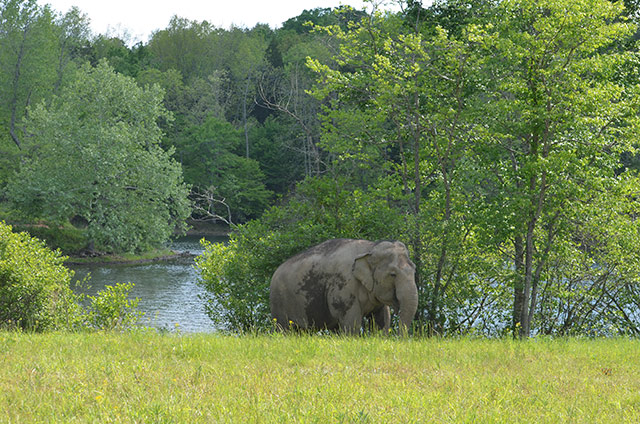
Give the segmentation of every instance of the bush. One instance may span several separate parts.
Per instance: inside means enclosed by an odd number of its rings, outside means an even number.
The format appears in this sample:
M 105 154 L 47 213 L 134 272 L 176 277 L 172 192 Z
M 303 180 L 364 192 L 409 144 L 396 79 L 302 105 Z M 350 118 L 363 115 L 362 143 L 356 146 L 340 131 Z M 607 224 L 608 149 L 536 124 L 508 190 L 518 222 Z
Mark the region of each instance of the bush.
M 70 288 L 73 272 L 62 265 L 65 258 L 59 252 L 48 249 L 43 242 L 25 233 L 14 233 L 12 227 L 0 221 L 0 328 L 31 331 L 60 330 L 120 330 L 132 328 L 143 314 L 137 310 L 138 299 L 129 301 L 128 297 L 133 284 L 129 283 L 106 287 L 95 296 L 88 296 L 89 304 L 85 310 L 81 305 L 84 296 L 74 294 Z
M 62 226 L 52 224 L 50 225 L 15 225 L 13 229 L 26 232 L 33 237 L 43 240 L 50 249 L 59 249 L 66 254 L 70 255 L 79 253 L 86 248 L 88 243 L 86 230 L 76 228 L 69 224 Z
M 378 191 L 367 192 L 350 188 L 345 182 L 328 179 L 309 179 L 299 185 L 296 194 L 283 206 L 272 208 L 259 219 L 238 227 L 227 245 L 204 242 L 205 252 L 195 260 L 200 273 L 200 282 L 207 292 L 204 297 L 207 314 L 220 327 L 235 331 L 257 330 L 269 327 L 269 288 L 271 276 L 277 267 L 288 258 L 314 245 L 331 238 L 358 238 L 375 240 L 399 238 L 403 223 L 402 218 Z
M 134 285 L 133 283 L 118 283 L 114 286 L 107 286 L 95 296 L 88 296 L 90 303 L 85 314 L 85 318 L 89 328 L 101 330 L 124 330 L 129 329 L 136 325 L 144 313 L 137 310 L 139 299 L 129 300 L 129 294 Z
M 0 327 L 36 331 L 63 328 L 71 328 L 77 326 L 81 319 L 80 308 L 70 288 L 70 284 L 73 272 L 63 266 L 64 257 L 59 252 L 48 249 L 43 242 L 30 236 L 26 233 L 14 233 L 11 226 L 0 221 Z

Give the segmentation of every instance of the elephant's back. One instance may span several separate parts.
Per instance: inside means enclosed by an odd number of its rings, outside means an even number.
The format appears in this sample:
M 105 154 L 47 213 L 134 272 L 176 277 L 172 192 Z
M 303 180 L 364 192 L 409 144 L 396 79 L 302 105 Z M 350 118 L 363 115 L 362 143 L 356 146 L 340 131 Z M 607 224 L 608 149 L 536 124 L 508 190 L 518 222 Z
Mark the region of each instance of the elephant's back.
M 291 265 L 296 264 L 303 264 L 323 262 L 335 262 L 353 255 L 351 251 L 356 250 L 365 252 L 370 246 L 372 242 L 366 240 L 346 239 L 331 239 L 310 248 L 290 258 L 280 266 L 287 264 Z M 348 250 L 351 254 L 345 254 Z
M 344 271 L 345 267 L 350 268 L 356 251 L 366 251 L 371 242 L 365 240 L 343 239 L 331 239 L 310 248 L 290 258 L 279 266 L 273 274 L 270 286 L 272 300 L 277 297 L 290 296 L 299 289 L 302 284 L 309 279 L 310 275 L 317 275 L 334 274 L 339 271 Z

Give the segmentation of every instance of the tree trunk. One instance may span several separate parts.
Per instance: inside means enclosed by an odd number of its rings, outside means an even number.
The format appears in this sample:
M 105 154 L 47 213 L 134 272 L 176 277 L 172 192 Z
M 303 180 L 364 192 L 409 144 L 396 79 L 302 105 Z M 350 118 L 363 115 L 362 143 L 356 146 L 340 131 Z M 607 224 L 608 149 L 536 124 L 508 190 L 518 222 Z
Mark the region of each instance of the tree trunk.
M 533 275 L 534 234 L 535 222 L 531 221 L 528 225 L 525 248 L 524 276 L 524 280 L 522 300 L 522 306 L 520 320 L 521 325 L 520 330 L 520 338 L 527 338 L 530 336 L 531 322 L 530 306 Z
M 415 282 L 419 292 L 422 283 L 420 272 L 423 266 L 422 256 L 423 248 L 421 237 L 420 218 L 422 186 L 421 182 L 420 163 L 420 136 L 421 132 L 420 127 L 420 117 L 416 115 L 415 120 L 416 125 L 413 138 L 414 164 L 413 174 L 415 187 L 414 192 L 413 204 L 411 209 L 414 216 L 414 231 L 412 243 L 414 250 L 414 260 L 416 267 Z M 416 97 L 415 101 L 417 106 L 419 103 L 419 99 Z M 434 329 L 431 327 L 430 332 Z
M 247 99 L 249 87 L 249 83 L 250 81 L 249 76 L 247 76 L 244 93 L 243 100 L 243 119 L 245 138 L 246 158 L 250 158 L 250 154 L 249 137 L 248 133 L 247 112 Z
M 12 139 L 20 151 L 22 147 L 19 137 L 16 132 L 16 126 L 18 102 L 18 89 L 20 80 L 22 63 L 24 56 L 24 51 L 28 32 L 29 32 L 30 25 L 26 25 L 23 34 L 22 42 L 21 42 L 16 60 L 16 64 L 13 79 L 12 96 L 10 102 L 11 113 L 9 133 Z
M 444 295 L 444 289 L 442 284 L 444 269 L 447 259 L 448 252 L 447 249 L 449 234 L 448 223 L 451 218 L 451 196 L 449 183 L 447 174 L 443 166 L 443 175 L 445 190 L 445 204 L 444 227 L 442 235 L 439 259 L 437 264 L 436 273 L 429 314 L 430 318 L 430 325 L 436 333 L 442 334 L 444 321 L 440 316 L 442 303 L 441 299 Z
M 520 236 L 516 236 L 514 242 L 514 265 L 515 269 L 514 290 L 514 301 L 512 321 L 513 327 L 512 329 L 514 338 L 520 336 L 521 321 L 522 313 L 524 306 L 524 280 L 523 276 L 524 260 L 524 242 Z

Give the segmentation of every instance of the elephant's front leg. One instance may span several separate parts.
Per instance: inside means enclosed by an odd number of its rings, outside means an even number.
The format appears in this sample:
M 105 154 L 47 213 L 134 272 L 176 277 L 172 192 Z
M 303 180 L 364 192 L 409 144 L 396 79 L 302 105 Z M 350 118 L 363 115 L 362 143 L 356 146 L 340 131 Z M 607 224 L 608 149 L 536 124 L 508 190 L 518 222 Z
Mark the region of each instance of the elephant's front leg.
M 390 309 L 388 305 L 384 305 L 375 311 L 373 315 L 377 331 L 381 329 L 384 335 L 388 335 L 390 330 L 390 324 L 391 320 L 390 313 Z
M 348 309 L 340 321 L 340 327 L 342 331 L 346 334 L 355 335 L 359 334 L 361 329 L 363 317 L 360 306 L 355 304 L 350 308 Z

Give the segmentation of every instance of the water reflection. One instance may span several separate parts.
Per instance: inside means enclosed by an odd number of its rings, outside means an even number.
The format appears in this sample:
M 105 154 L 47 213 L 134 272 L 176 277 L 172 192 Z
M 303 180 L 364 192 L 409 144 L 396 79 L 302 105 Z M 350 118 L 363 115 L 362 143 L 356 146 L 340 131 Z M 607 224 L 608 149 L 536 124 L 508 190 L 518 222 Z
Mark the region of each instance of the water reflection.
M 131 295 L 140 299 L 139 309 L 145 313 L 142 324 L 172 331 L 178 330 L 182 332 L 210 332 L 216 330 L 212 322 L 205 313 L 203 303 L 199 296 L 204 290 L 196 284 L 197 273 L 193 266 L 193 259 L 183 259 L 151 264 L 129 265 L 72 266 L 76 273 L 76 280 L 83 278 L 91 272 L 90 287 L 80 290 L 86 294 L 93 295 L 106 285 L 112 285 L 118 282 L 131 282 L 135 284 Z M 203 237 L 193 236 L 186 236 L 173 243 L 171 249 L 180 252 L 187 252 L 197 255 L 203 251 L 198 241 Z M 211 241 L 225 242 L 227 237 L 205 237 Z

